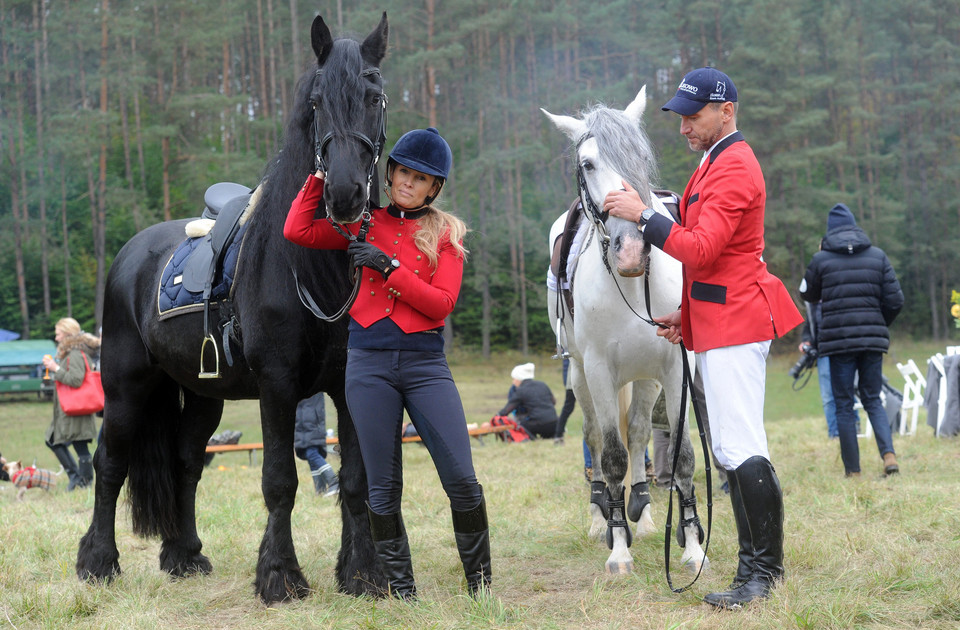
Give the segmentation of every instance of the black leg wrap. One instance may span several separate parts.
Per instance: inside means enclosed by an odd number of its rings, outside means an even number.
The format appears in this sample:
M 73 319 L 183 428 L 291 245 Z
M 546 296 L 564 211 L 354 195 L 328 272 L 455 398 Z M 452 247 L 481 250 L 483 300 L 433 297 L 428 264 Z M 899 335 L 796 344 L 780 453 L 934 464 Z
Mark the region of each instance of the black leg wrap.
M 694 488 L 691 485 L 691 497 L 685 497 L 678 486 L 677 490 L 680 508 L 679 523 L 676 533 L 677 544 L 681 547 L 685 547 L 686 539 L 685 527 L 696 524 L 698 532 L 698 539 L 701 544 L 704 542 L 705 534 L 696 511 L 696 500 Z M 688 518 L 684 518 L 685 508 L 693 511 L 693 516 Z
M 634 522 L 638 522 L 645 507 L 651 503 L 648 482 L 642 482 L 632 485 L 629 498 L 627 514 L 629 519 Z
M 453 525 L 458 552 L 460 556 L 469 591 L 474 596 L 482 589 L 488 589 L 492 579 L 489 529 L 484 497 L 481 495 L 480 501 L 476 507 L 463 512 L 452 510 Z
M 618 527 L 623 527 L 626 533 L 627 547 L 632 546 L 632 534 L 628 523 L 624 518 L 624 497 L 625 489 L 621 484 L 617 492 L 617 498 L 613 498 L 608 489 L 605 492 L 605 499 L 609 512 L 607 523 L 608 527 L 606 538 L 607 545 L 609 549 L 613 550 L 613 528 Z M 619 518 L 614 518 L 615 514 L 619 514 Z
M 603 481 L 591 481 L 590 498 L 590 503 L 597 505 L 600 509 L 602 514 L 605 519 L 609 518 L 609 508 L 607 504 L 606 485 Z

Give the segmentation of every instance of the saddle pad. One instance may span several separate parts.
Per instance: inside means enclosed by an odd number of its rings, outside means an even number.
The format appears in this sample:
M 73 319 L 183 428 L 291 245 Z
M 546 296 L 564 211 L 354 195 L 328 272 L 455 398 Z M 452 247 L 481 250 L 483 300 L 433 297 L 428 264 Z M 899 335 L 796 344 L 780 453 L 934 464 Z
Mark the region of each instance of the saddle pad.
M 183 285 L 183 270 L 190 256 L 205 237 L 187 238 L 180 244 L 169 259 L 162 272 L 158 288 L 158 313 L 162 319 L 197 310 L 197 306 L 201 305 L 203 300 L 203 292 L 188 291 Z M 229 296 L 236 270 L 240 247 L 246 227 L 245 223 L 238 231 L 228 247 L 223 260 L 223 268 L 214 280 L 210 298 L 213 303 Z

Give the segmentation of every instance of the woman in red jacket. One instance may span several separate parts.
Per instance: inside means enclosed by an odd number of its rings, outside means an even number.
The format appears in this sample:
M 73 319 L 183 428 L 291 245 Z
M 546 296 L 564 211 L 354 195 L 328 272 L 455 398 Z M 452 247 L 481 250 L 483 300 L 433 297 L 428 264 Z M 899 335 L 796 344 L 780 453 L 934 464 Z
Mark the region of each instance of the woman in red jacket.
M 401 514 L 402 475 L 401 426 L 405 409 L 431 455 L 451 505 L 456 542 L 471 594 L 489 586 L 491 580 L 489 533 L 482 489 L 476 479 L 462 404 L 443 352 L 443 321 L 453 310 L 460 289 L 466 251 L 461 243 L 467 228 L 461 220 L 431 205 L 441 190 L 452 165 L 452 151 L 435 128 L 412 130 L 400 138 L 388 157 L 386 184 L 390 205 L 372 211 L 366 240 L 348 240 L 327 218 L 313 219 L 323 195 L 323 173 L 311 175 L 293 203 L 284 226 L 284 237 L 302 246 L 321 249 L 347 249 L 356 267 L 362 267 L 362 287 L 350 311 L 346 390 L 347 402 L 357 430 L 369 486 L 368 512 L 375 548 L 393 595 L 407 600 L 416 596 L 409 546 Z M 356 236 L 361 224 L 338 226 Z

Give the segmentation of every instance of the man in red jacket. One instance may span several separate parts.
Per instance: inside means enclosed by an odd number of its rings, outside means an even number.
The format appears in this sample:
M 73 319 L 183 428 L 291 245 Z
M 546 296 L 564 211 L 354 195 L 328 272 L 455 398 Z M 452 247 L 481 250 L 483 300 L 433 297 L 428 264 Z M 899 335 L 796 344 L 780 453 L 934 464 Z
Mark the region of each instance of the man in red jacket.
M 737 88 L 726 74 L 706 66 L 685 75 L 674 97 L 661 108 L 681 115 L 680 131 L 692 151 L 704 151 L 700 165 L 687 184 L 680 206 L 680 225 L 646 207 L 626 182 L 624 190 L 608 193 L 603 206 L 612 215 L 638 222 L 646 241 L 683 262 L 683 295 L 679 311 L 655 320 L 663 326 L 657 334 L 694 351 L 703 380 L 715 456 L 727 471 L 740 548 L 737 574 L 728 591 L 708 594 L 703 600 L 719 608 L 737 608 L 754 599 L 766 598 L 775 582 L 783 578 L 783 505 L 781 488 L 770 459 L 763 423 L 765 364 L 771 341 L 803 322 L 801 316 L 781 281 L 768 271 L 762 257 L 764 242 L 765 183 L 758 161 L 736 126 Z

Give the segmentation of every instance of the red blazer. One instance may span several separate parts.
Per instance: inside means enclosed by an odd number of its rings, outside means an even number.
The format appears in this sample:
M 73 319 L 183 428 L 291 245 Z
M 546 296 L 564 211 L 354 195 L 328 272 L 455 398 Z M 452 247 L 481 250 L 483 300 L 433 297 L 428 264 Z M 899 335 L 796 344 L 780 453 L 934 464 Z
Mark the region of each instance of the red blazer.
M 686 348 L 699 352 L 715 348 L 769 340 L 782 336 L 804 321 L 781 281 L 769 272 L 763 259 L 764 240 L 765 185 L 759 162 L 739 131 L 720 142 L 693 175 L 687 185 L 680 203 L 681 224 L 672 226 L 663 246 L 664 251 L 683 262 L 682 335 Z
M 417 219 L 395 217 L 385 208 L 373 209 L 366 240 L 400 261 L 401 266 L 393 271 L 385 282 L 380 273 L 366 267 L 362 268 L 362 285 L 349 315 L 365 328 L 386 317 L 390 318 L 406 333 L 415 333 L 443 326 L 444 320 L 453 310 L 461 287 L 464 259 L 446 235 L 440 238 L 437 266 L 431 267 L 427 258 L 417 247 L 412 236 L 420 228 Z M 284 237 L 302 246 L 320 249 L 346 249 L 350 242 L 325 219 L 314 219 L 315 211 L 322 202 L 323 181 L 311 174 L 291 206 L 284 227 Z M 354 235 L 359 229 L 359 223 L 343 226 Z

